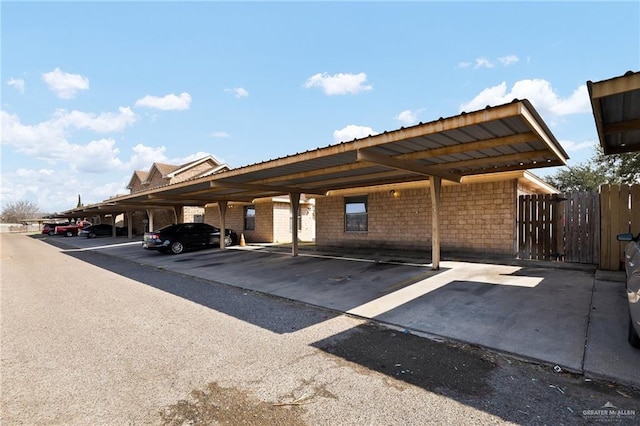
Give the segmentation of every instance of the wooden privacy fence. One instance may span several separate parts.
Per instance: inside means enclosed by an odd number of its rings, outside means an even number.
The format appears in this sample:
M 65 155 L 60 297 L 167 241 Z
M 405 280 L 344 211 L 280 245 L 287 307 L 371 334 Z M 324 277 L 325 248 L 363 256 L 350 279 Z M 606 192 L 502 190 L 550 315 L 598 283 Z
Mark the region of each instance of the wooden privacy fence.
M 562 251 L 558 238 L 559 234 L 557 227 L 559 211 L 557 204 L 559 200 L 555 195 L 547 194 L 540 195 L 524 195 L 519 197 L 518 210 L 518 257 L 525 259 L 547 260 L 557 259 Z
M 599 262 L 600 269 L 613 270 L 619 270 L 623 267 L 625 243 L 617 241 L 617 234 L 630 232 L 637 236 L 640 232 L 640 184 L 633 185 L 601 185 L 600 190 L 600 212 L 602 224 L 601 236 L 601 246 Z
M 524 195 L 519 197 L 518 210 L 518 257 L 525 259 L 548 260 L 557 260 L 580 263 L 598 263 L 599 243 L 599 200 L 597 192 L 581 192 L 579 193 Z
M 524 195 L 519 197 L 517 230 L 518 238 L 518 257 L 525 259 L 548 260 L 557 260 L 577 263 L 598 264 L 600 269 L 619 270 L 623 265 L 625 244 L 617 241 L 617 234 L 631 232 L 636 236 L 640 231 L 640 184 L 635 185 L 601 185 L 600 191 L 558 194 Z

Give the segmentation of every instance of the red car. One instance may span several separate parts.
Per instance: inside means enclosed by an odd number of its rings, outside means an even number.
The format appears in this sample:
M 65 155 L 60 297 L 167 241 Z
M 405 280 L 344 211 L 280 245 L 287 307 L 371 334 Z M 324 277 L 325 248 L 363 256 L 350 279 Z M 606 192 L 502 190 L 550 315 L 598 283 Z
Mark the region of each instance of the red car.
M 45 223 L 42 230 L 42 234 L 46 234 L 52 236 L 56 234 L 55 230 L 56 226 L 60 226 L 69 225 L 69 223 Z
M 54 234 L 59 235 L 63 235 L 69 237 L 78 235 L 79 231 L 84 227 L 91 226 L 91 223 L 87 221 L 81 221 L 83 222 L 59 224 L 55 224 L 55 229 Z
M 63 235 L 67 237 L 69 237 L 77 235 L 79 231 L 79 226 L 75 224 L 68 224 L 64 225 L 59 225 L 55 226 L 55 234 L 59 235 Z

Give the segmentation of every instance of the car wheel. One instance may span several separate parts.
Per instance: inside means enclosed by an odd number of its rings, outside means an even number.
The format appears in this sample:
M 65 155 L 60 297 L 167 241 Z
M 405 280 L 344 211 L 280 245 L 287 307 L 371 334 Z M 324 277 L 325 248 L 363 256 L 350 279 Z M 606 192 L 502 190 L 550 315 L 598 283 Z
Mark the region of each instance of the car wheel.
M 66 237 L 70 237 L 74 235 L 73 234 L 71 231 L 67 231 L 65 235 Z
M 225 242 L 224 240 L 225 247 L 227 247 L 233 245 L 233 240 L 231 236 L 225 236 Z
M 88 234 L 88 238 L 96 238 L 97 235 L 93 232 L 92 232 Z
M 53 236 L 55 235 L 55 231 L 49 231 L 48 234 L 49 236 Z
M 635 348 L 639 348 L 640 350 L 640 338 L 637 333 L 635 329 L 633 323 L 633 321 L 630 316 L 629 322 L 628 335 L 628 341 L 631 346 Z
M 173 254 L 179 254 L 183 252 L 184 250 L 184 245 L 179 241 L 174 241 L 176 242 L 172 242 L 170 246 L 170 252 Z

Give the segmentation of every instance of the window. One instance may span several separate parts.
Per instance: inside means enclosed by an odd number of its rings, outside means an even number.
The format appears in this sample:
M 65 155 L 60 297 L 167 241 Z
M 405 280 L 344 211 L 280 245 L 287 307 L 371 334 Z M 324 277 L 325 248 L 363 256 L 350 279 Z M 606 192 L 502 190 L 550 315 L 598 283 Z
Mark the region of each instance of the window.
M 255 230 L 255 207 L 253 206 L 245 206 L 244 209 L 244 230 Z
M 367 196 L 360 196 L 356 197 L 345 197 L 345 231 L 367 231 L 368 229 Z

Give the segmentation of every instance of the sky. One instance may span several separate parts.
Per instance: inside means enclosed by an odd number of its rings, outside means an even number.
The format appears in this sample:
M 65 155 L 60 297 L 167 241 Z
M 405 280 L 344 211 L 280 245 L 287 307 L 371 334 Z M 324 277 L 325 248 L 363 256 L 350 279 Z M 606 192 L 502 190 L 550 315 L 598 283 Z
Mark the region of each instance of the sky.
M 154 162 L 180 165 L 210 154 L 233 168 L 257 163 L 379 133 L 510 102 L 515 98 L 529 99 L 570 157 L 569 165 L 584 163 L 592 157 L 598 139 L 586 84 L 623 75 L 626 71 L 640 71 L 640 2 L 546 2 L 375 1 L 279 2 L 162 2 L 40 2 L 0 0 L 1 37 L 1 150 L 0 201 L 3 207 L 23 200 L 36 204 L 43 214 L 75 209 L 79 194 L 85 206 L 125 192 L 134 170 L 148 171 Z M 557 172 L 557 167 L 532 171 L 543 178 Z

